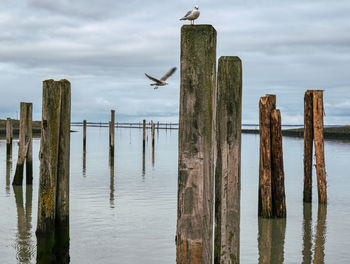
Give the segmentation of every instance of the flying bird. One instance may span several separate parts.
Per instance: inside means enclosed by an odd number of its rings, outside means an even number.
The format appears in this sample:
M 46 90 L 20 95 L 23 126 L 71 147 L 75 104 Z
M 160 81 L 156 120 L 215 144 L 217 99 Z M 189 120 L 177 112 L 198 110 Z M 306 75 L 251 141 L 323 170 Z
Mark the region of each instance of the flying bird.
M 196 5 L 193 10 L 187 12 L 185 16 L 179 20 L 189 20 L 191 21 L 191 25 L 194 25 L 194 20 L 198 18 L 200 14 L 200 13 L 198 5 Z
M 155 89 L 158 89 L 158 86 L 164 86 L 168 84 L 169 83 L 165 82 L 167 78 L 168 78 L 175 72 L 177 68 L 175 67 L 172 68 L 159 80 L 145 73 L 146 76 L 151 80 L 155 82 L 155 83 L 150 84 L 151 86 L 155 86 L 154 90 Z

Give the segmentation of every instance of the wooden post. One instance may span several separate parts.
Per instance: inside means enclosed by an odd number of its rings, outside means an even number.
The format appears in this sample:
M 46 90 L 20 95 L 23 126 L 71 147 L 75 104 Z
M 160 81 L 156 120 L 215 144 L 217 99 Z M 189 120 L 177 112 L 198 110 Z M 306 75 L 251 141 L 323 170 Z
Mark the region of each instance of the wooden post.
M 272 109 L 275 109 L 276 101 L 276 95 L 268 95 L 260 98 L 259 109 L 259 116 L 260 138 L 260 150 L 259 173 L 259 192 L 258 196 L 259 198 L 258 215 L 262 217 L 269 218 L 273 217 L 272 200 L 272 192 L 271 173 L 272 175 L 271 166 L 271 123 L 270 118 Z
M 283 159 L 282 140 L 281 117 L 280 110 L 274 109 L 271 113 L 271 149 L 272 171 L 272 188 L 273 206 L 274 216 L 280 218 L 285 218 L 286 216 L 285 188 L 284 183 L 284 172 Z
M 143 120 L 143 151 L 145 149 L 145 145 L 146 135 L 146 120 Z
M 313 150 L 313 90 L 306 90 L 304 97 L 304 181 L 303 202 L 312 202 L 312 162 L 313 156 L 312 158 Z
M 7 118 L 6 123 L 6 141 L 7 145 L 6 147 L 7 151 L 6 152 L 8 156 L 12 149 L 12 120 L 9 118 Z
M 114 147 L 115 143 L 114 145 L 115 139 L 115 110 L 111 110 L 111 114 L 110 131 L 110 153 L 113 158 L 114 156 Z
M 49 80 L 45 80 L 43 84 L 42 117 L 40 148 L 40 170 L 38 208 L 38 220 L 36 233 L 37 239 L 37 263 L 50 263 L 58 259 L 60 263 L 66 263 L 69 258 L 69 252 L 67 251 L 69 246 L 69 173 L 70 119 L 70 83 L 66 80 L 57 81 Z
M 212 255 L 213 243 L 212 239 L 213 227 L 213 186 L 214 182 L 213 161 L 213 104 L 215 99 L 216 75 L 216 30 L 210 25 L 202 25 L 192 26 L 186 25 L 181 27 L 181 70 L 179 123 L 178 196 L 177 232 L 176 238 L 177 252 L 177 263 L 200 263 L 207 264 L 212 263 Z
M 33 172 L 32 165 L 32 103 L 28 103 L 20 102 L 20 124 L 19 131 L 20 129 L 19 140 L 18 159 L 15 173 L 13 181 L 13 185 L 22 185 L 23 179 L 23 171 L 24 161 L 26 161 L 26 184 L 32 184 L 32 177 Z
M 220 57 L 218 64 L 217 91 L 216 128 L 216 158 L 215 181 L 215 228 L 214 251 L 214 263 L 239 263 L 240 255 L 240 193 L 241 181 L 240 177 L 241 161 L 241 124 L 242 102 L 242 65 L 241 60 L 237 57 L 230 57 Z
M 155 138 L 155 125 L 156 124 L 152 123 L 151 131 L 152 135 L 152 148 L 154 148 Z
M 315 152 L 316 160 L 316 168 L 318 191 L 318 195 L 319 203 L 327 203 L 327 190 L 326 175 L 324 153 L 324 146 L 323 123 L 323 90 L 313 90 L 313 113 L 314 135 Z
M 86 139 L 87 125 L 87 121 L 85 120 L 83 120 L 83 152 L 86 152 Z

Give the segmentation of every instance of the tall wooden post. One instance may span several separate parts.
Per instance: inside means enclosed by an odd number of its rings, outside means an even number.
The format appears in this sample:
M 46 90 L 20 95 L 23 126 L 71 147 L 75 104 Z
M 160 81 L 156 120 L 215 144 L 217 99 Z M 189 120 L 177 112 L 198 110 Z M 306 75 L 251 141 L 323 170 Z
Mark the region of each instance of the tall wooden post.
M 271 167 L 271 120 L 270 118 L 272 109 L 275 109 L 276 101 L 276 95 L 267 95 L 260 98 L 259 109 L 259 116 L 260 138 L 260 150 L 259 173 L 259 191 L 258 195 L 259 199 L 258 210 L 258 215 L 262 217 L 269 218 L 273 217 L 272 200 L 272 187 L 271 176 L 272 172 Z
M 272 175 L 272 186 L 273 206 L 274 216 L 281 218 L 285 218 L 286 216 L 285 187 L 284 184 L 284 172 L 283 159 L 282 140 L 281 117 L 280 110 L 274 109 L 271 113 L 271 143 Z
M 241 179 L 240 175 L 241 165 L 241 124 L 242 102 L 242 65 L 241 60 L 237 57 L 220 57 L 218 64 L 217 91 L 216 128 L 216 158 L 215 181 L 215 228 L 214 251 L 214 263 L 239 263 L 240 243 L 240 199 Z
M 115 139 L 115 110 L 111 110 L 111 114 L 110 131 L 110 153 L 113 158 L 114 156 L 114 147 L 115 143 L 114 145 Z
M 313 156 L 312 158 L 313 150 L 313 90 L 306 90 L 304 97 L 304 179 L 303 202 L 311 202 L 312 200 L 312 162 Z
M 6 123 L 6 144 L 7 142 L 6 147 L 7 151 L 6 152 L 8 156 L 12 149 L 12 120 L 9 118 L 7 118 Z
M 38 220 L 36 233 L 37 237 L 37 263 L 50 263 L 58 259 L 60 263 L 67 263 L 69 260 L 68 246 L 69 248 L 69 178 L 70 114 L 70 83 L 66 80 L 57 81 L 49 80 L 45 80 L 43 84 L 42 117 L 40 152 L 39 156 L 40 162 L 39 196 L 38 203 Z
M 202 25 L 192 26 L 186 25 L 181 27 L 181 72 L 180 95 L 179 133 L 178 185 L 177 241 L 177 263 L 200 263 L 207 264 L 212 263 L 212 255 L 213 243 L 212 239 L 213 227 L 213 185 L 214 181 L 213 162 L 213 104 L 215 99 L 216 75 L 216 30 L 210 25 Z
M 317 177 L 318 193 L 319 203 L 327 203 L 327 190 L 326 175 L 324 153 L 324 146 L 323 123 L 323 90 L 313 90 L 313 113 L 314 135 L 315 152 L 316 160 L 316 171 Z
M 26 161 L 26 184 L 32 184 L 32 177 L 33 172 L 32 165 L 32 103 L 28 103 L 20 102 L 20 126 L 18 158 L 15 175 L 13 181 L 13 185 L 22 185 L 23 179 L 23 173 L 24 161 Z
M 86 152 L 86 139 L 87 125 L 87 121 L 85 120 L 83 120 L 83 152 Z

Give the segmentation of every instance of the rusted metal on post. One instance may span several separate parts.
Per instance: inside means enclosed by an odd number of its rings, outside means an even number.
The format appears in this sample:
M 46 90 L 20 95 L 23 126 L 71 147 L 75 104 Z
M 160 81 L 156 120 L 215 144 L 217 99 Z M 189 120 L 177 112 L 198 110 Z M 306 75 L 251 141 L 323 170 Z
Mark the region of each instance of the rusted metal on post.
M 241 125 L 242 103 L 242 65 L 241 61 L 238 57 L 230 56 L 220 57 L 218 64 L 217 91 L 216 128 L 216 157 L 215 180 L 215 228 L 214 251 L 214 263 L 239 263 L 240 255 L 240 203 L 241 175 Z
M 312 157 L 313 151 L 313 90 L 306 90 L 304 97 L 304 161 L 304 179 L 303 202 L 312 202 L 312 165 L 313 155 Z
M 26 162 L 26 184 L 32 184 L 33 175 L 32 160 L 32 103 L 20 102 L 20 119 L 19 136 L 19 140 L 18 159 L 15 173 L 13 181 L 13 185 L 22 185 L 23 181 L 23 172 L 24 162 Z
M 275 109 L 276 103 L 276 95 L 267 95 L 260 98 L 259 107 L 259 117 L 260 139 L 260 150 L 259 173 L 259 191 L 258 195 L 259 199 L 258 206 L 258 215 L 262 217 L 269 218 L 273 217 L 272 198 L 272 186 L 271 177 L 272 173 L 271 166 L 271 120 L 270 118 L 272 109 Z
M 324 110 L 323 107 L 323 90 L 313 90 L 313 107 L 314 141 L 315 146 L 316 166 L 317 181 L 318 191 L 318 199 L 319 203 L 327 203 L 327 191 L 326 172 L 325 168 L 324 147 L 323 121 Z
M 214 181 L 213 162 L 213 105 L 215 96 L 216 78 L 216 30 L 210 25 L 198 25 L 194 27 L 186 25 L 181 28 L 181 73 L 180 96 L 179 132 L 178 187 L 178 203 L 176 243 L 177 247 L 177 263 L 200 263 L 207 264 L 212 263 L 213 239 L 213 187 Z

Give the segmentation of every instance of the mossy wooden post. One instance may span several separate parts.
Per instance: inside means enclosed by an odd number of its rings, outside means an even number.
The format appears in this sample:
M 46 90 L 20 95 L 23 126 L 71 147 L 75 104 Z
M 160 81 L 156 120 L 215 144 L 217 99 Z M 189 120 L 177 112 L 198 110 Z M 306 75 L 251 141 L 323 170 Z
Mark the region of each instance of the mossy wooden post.
M 70 153 L 70 128 L 71 106 L 71 86 L 69 81 L 65 80 L 61 80 L 59 83 L 59 87 L 61 91 L 60 121 L 59 126 L 59 137 L 58 160 L 57 185 L 56 203 L 56 227 L 55 236 L 56 240 L 55 249 L 56 258 L 58 263 L 69 263 L 69 199 Z
M 85 120 L 83 120 L 83 152 L 86 152 L 86 139 L 87 125 L 87 121 Z
M 303 202 L 311 202 L 312 200 L 312 162 L 313 156 L 312 158 L 313 150 L 313 90 L 306 90 L 304 97 L 304 161 L 304 179 Z
M 207 264 L 212 263 L 213 239 L 213 187 L 214 181 L 213 162 L 213 107 L 216 83 L 216 30 L 210 25 L 202 25 L 192 26 L 186 25 L 181 27 L 181 71 L 180 94 L 179 131 L 178 185 L 177 233 L 176 237 L 177 253 L 177 263 L 200 263 Z
M 115 110 L 111 110 L 111 114 L 110 131 L 110 151 L 111 157 L 114 157 L 115 134 Z
M 38 198 L 38 220 L 36 233 L 37 239 L 37 263 L 51 263 L 55 258 L 54 254 L 55 238 L 56 203 L 58 165 L 59 141 L 59 133 L 61 110 L 61 94 L 60 83 L 53 80 L 45 80 L 43 84 L 42 111 L 41 135 L 39 156 L 40 164 L 40 172 Z
M 145 146 L 146 134 L 146 120 L 143 120 L 143 152 L 145 150 Z
M 272 188 L 273 206 L 274 216 L 278 218 L 286 218 L 286 208 L 285 193 L 284 176 L 283 155 L 282 144 L 282 140 L 281 117 L 280 110 L 274 109 L 271 113 L 271 149 L 272 171 Z
M 259 172 L 259 191 L 258 195 L 259 199 L 258 210 L 258 215 L 262 217 L 269 218 L 273 217 L 272 200 L 272 189 L 271 176 L 272 172 L 271 167 L 271 122 L 270 118 L 272 109 L 275 109 L 276 101 L 276 95 L 267 95 L 260 98 L 259 107 L 259 117 L 260 139 L 260 149 Z
M 7 118 L 6 123 L 6 150 L 7 156 L 10 155 L 10 154 L 12 150 L 12 120 L 9 118 Z
M 228 56 L 219 58 L 218 65 L 217 91 L 216 128 L 216 158 L 215 181 L 215 228 L 214 251 L 214 263 L 239 263 L 240 241 L 240 195 L 241 181 L 240 177 L 241 163 L 241 124 L 242 102 L 242 65 L 241 61 L 238 57 Z
M 318 191 L 318 197 L 319 203 L 327 203 L 327 190 L 326 175 L 324 153 L 324 146 L 323 123 L 323 90 L 313 90 L 313 108 L 314 140 L 315 148 L 316 164 L 316 168 Z
M 19 140 L 18 159 L 15 174 L 13 181 L 13 185 L 22 185 L 23 181 L 23 173 L 24 161 L 26 161 L 26 184 L 32 184 L 32 177 L 33 172 L 32 165 L 32 103 L 20 102 L 20 115 Z

